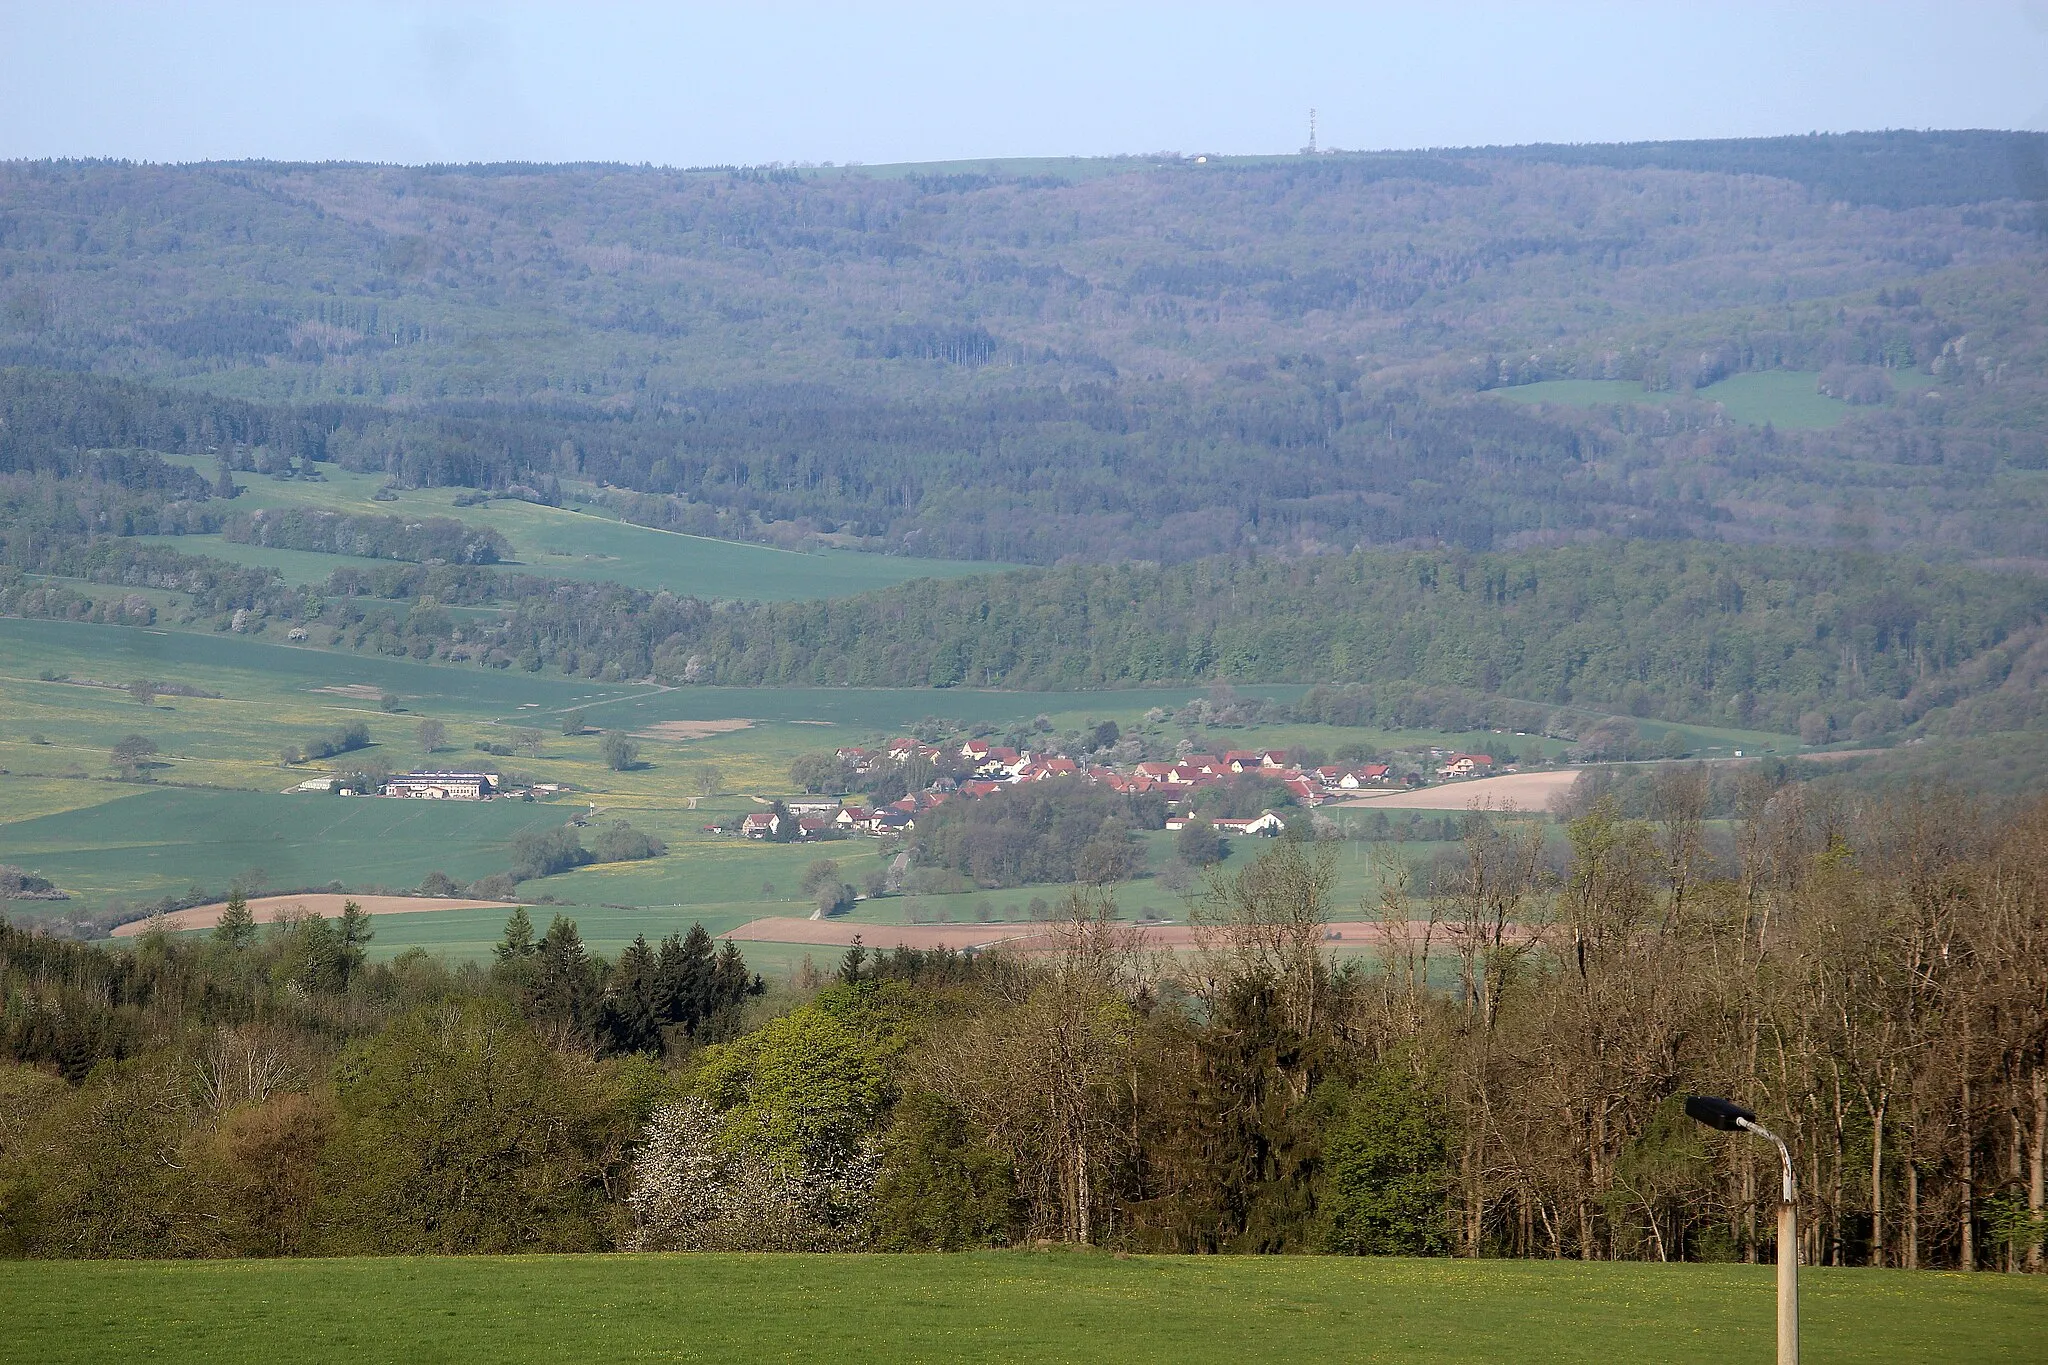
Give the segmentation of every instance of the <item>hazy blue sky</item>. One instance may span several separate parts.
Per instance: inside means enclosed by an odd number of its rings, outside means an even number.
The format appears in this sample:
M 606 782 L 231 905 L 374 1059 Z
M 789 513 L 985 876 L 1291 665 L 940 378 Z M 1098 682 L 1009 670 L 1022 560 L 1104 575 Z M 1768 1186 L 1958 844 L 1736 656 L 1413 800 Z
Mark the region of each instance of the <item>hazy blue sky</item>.
M 2048 3 L 1572 4 L 1346 6 L 606 4 L 108 3 L 104 0 L 0 0 L 0 157 L 109 156 L 140 159 L 607 160 L 677 164 L 913 160 L 1034 154 L 1293 150 L 1305 140 L 1306 109 L 1320 108 L 1323 145 L 1356 148 L 1743 135 L 1882 127 L 2048 127 Z

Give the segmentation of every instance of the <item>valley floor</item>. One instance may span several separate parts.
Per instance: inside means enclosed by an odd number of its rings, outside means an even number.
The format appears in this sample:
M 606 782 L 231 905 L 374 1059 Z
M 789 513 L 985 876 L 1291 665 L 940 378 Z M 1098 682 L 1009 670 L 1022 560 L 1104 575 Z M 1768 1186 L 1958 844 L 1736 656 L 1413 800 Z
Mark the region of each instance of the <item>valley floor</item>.
M 0 1268 L 0 1362 L 76 1362 L 154 1358 L 226 1362 L 655 1360 L 1096 1361 L 1426 1360 L 1431 1361 L 1705 1361 L 1769 1359 L 1773 1338 L 1773 1285 L 1768 1267 L 1281 1257 L 1123 1257 L 1078 1253 L 991 1252 L 948 1256 L 623 1256 L 196 1262 L 23 1262 Z M 2035 1359 L 2048 1335 L 2048 1282 L 2037 1277 L 1856 1270 L 1802 1271 L 1804 1346 L 1811 1361 L 2013 1361 Z

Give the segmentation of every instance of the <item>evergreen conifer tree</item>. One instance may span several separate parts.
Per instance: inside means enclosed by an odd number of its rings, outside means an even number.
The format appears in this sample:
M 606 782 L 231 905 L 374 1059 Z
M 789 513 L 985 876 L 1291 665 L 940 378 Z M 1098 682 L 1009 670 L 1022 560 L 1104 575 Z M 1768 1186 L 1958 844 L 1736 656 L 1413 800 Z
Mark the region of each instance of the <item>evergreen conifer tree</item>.
M 525 959 L 535 952 L 533 924 L 524 905 L 516 907 L 506 924 L 503 938 L 493 951 L 499 962 L 514 962 Z
M 345 987 L 356 971 L 360 969 L 366 957 L 366 946 L 374 935 L 370 927 L 371 917 L 355 900 L 344 900 L 342 913 L 337 926 L 337 942 L 336 965 L 341 984 Z
M 215 926 L 213 938 L 216 943 L 237 950 L 251 946 L 255 937 L 255 923 L 246 898 L 240 889 L 234 889 L 231 894 Z

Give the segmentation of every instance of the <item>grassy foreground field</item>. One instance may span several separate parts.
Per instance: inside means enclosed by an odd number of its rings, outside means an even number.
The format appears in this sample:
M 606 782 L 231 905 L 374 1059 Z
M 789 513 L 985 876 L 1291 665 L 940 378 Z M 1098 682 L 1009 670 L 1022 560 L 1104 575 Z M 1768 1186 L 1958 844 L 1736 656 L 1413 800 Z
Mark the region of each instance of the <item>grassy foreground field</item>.
M 1772 1281 L 1767 1268 L 1326 1258 L 1130 1258 L 1075 1254 L 986 1253 L 948 1257 L 624 1256 L 168 1263 L 14 1263 L 0 1270 L 0 1362 L 72 1362 L 149 1359 L 255 1362 L 693 1360 L 1058 1361 L 1712 1361 L 1769 1359 L 1772 1348 Z M 2048 1282 L 2014 1277 L 1850 1270 L 1806 1272 L 1801 1279 L 1805 1354 L 1812 1361 L 2035 1361 L 2048 1334 Z

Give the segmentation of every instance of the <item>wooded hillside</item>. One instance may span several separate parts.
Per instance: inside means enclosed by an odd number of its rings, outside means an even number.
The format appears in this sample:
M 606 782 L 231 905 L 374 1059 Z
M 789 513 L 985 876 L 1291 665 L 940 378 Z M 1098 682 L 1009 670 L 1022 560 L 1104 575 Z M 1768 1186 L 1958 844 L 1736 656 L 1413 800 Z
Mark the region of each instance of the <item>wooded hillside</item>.
M 967 175 L 835 168 L 692 172 L 610 167 L 0 165 L 0 364 L 120 375 L 153 387 L 26 402 L 8 379 L 9 420 L 49 429 L 2 445 L 215 449 L 243 468 L 302 457 L 387 473 L 399 483 L 497 487 L 549 478 L 595 480 L 647 495 L 621 509 L 662 526 L 747 538 L 810 536 L 918 554 L 1044 563 L 1403 543 L 1493 550 L 1587 535 L 1699 535 L 2044 557 L 2048 325 L 2039 273 L 2039 134 L 1889 133 L 1722 142 L 1249 159 L 1136 158 Z M 1723 401 L 1718 383 L 1776 373 L 1822 406 L 1775 421 Z M 1482 394 L 1557 379 L 1604 381 L 1608 402 L 1515 408 Z

